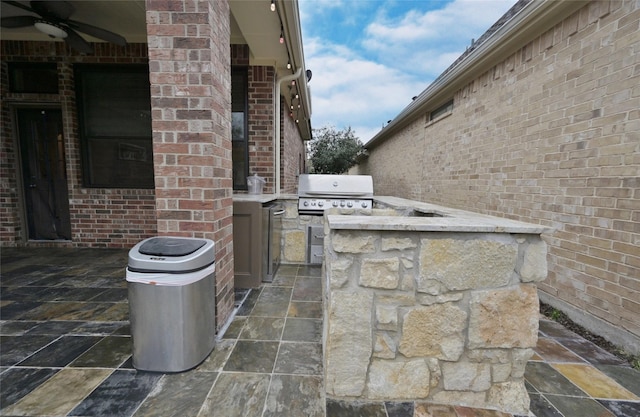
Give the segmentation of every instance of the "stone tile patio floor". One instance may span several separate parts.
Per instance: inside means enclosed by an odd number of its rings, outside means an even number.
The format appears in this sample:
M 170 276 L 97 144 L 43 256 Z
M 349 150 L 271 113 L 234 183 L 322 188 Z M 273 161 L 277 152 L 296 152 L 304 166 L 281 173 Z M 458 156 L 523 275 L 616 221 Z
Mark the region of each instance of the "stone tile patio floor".
M 238 293 L 238 307 L 235 317 L 208 358 L 194 370 L 173 374 L 136 371 L 132 366 L 125 271 L 127 250 L 40 248 L 3 248 L 1 252 L 0 327 L 0 416 L 125 416 L 332 417 L 510 417 L 497 411 L 414 402 L 360 403 L 325 400 L 322 387 L 322 317 L 320 268 L 283 264 L 272 283 L 247 293 Z M 538 417 L 640 417 L 640 374 L 621 360 L 555 323 L 541 318 L 540 339 L 534 356 L 528 364 L 525 375 L 531 399 L 531 412 Z

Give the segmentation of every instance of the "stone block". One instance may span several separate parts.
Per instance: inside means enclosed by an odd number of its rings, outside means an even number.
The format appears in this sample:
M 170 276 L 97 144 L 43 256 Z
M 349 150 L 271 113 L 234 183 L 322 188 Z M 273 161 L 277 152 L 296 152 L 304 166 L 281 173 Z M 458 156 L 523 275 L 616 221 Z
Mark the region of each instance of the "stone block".
M 396 357 L 396 352 L 397 346 L 395 341 L 388 333 L 384 332 L 380 332 L 376 334 L 376 337 L 373 356 L 377 358 L 392 359 Z
M 396 237 L 392 238 L 382 238 L 381 243 L 381 251 L 402 250 L 416 248 L 417 246 L 413 239 L 409 238 L 399 238 Z
M 359 283 L 362 286 L 376 288 L 393 289 L 397 288 L 400 280 L 399 271 L 399 259 L 395 257 L 394 258 L 376 259 L 366 259 L 362 261 Z
M 508 350 L 504 349 L 476 349 L 474 350 L 468 350 L 466 353 L 467 358 L 471 361 L 478 362 L 486 362 L 494 364 L 499 363 L 508 363 L 512 360 Z
M 491 387 L 491 369 L 489 364 L 461 362 L 444 362 L 442 365 L 443 382 L 445 390 L 450 391 L 454 390 L 463 391 L 474 391 L 476 392 L 485 391 Z
M 515 242 L 505 242 L 493 240 L 474 239 L 470 240 L 452 239 L 421 239 L 419 281 L 438 281 L 449 290 L 460 290 L 506 286 L 509 283 L 516 265 L 518 248 Z M 418 283 L 419 292 L 422 285 Z
M 511 377 L 515 379 L 523 378 L 527 363 L 533 355 L 534 351 L 533 349 L 512 349 L 512 366 Z
M 547 278 L 548 269 L 546 256 L 547 256 L 547 243 L 541 239 L 537 239 L 536 241 L 528 244 L 525 247 L 523 259 L 518 271 L 523 282 L 537 282 L 542 281 Z
M 367 292 L 354 292 L 339 290 L 331 291 L 327 315 L 328 317 L 325 342 L 325 375 L 326 391 L 329 395 L 342 396 L 360 396 L 364 392 L 368 368 L 372 354 L 373 346 L 373 336 L 372 332 L 373 324 L 373 295 Z
M 407 357 L 433 357 L 449 361 L 454 361 L 459 359 L 464 349 L 464 337 L 463 332 L 466 326 L 467 318 L 467 313 L 454 305 L 447 303 L 421 307 L 417 307 L 408 311 L 403 317 L 402 333 L 398 350 Z
M 341 288 L 350 280 L 352 272 L 351 266 L 353 265 L 353 260 L 349 258 L 345 257 L 340 257 L 338 260 L 330 259 L 324 260 L 329 267 L 327 270 L 329 273 L 329 279 L 330 287 L 333 289 Z
M 518 415 L 529 415 L 530 399 L 526 390 L 523 379 L 520 381 L 510 381 L 501 383 L 493 384 L 488 393 L 487 398 L 487 403 L 491 406 L 496 408 L 502 411 Z
M 491 365 L 492 382 L 504 382 L 509 379 L 511 375 L 512 367 L 511 363 L 503 363 L 501 364 L 495 364 Z
M 375 243 L 376 237 L 373 235 L 366 235 L 358 233 L 344 232 L 339 231 L 332 233 L 331 240 L 333 248 L 336 252 L 343 253 L 375 253 Z
M 385 305 L 377 305 L 375 310 L 377 327 L 378 329 L 396 330 L 398 323 L 398 316 L 397 307 L 393 306 Z
M 376 304 L 391 304 L 399 306 L 412 306 L 416 305 L 414 293 L 402 292 L 384 292 L 384 294 L 378 294 L 376 297 Z
M 305 232 L 300 230 L 293 230 L 284 232 L 284 258 L 285 262 L 294 263 L 305 263 L 306 259 L 305 246 L 306 248 Z
M 416 292 L 421 293 L 427 294 L 431 296 L 437 296 L 447 292 L 447 290 L 443 284 L 439 281 L 434 279 L 425 279 L 419 276 L 416 280 Z
M 488 348 L 522 348 L 535 347 L 537 341 L 539 306 L 536 288 L 534 285 L 524 284 L 519 286 L 502 289 L 479 291 L 472 292 L 469 308 L 469 316 L 468 345 L 469 349 Z
M 430 385 L 433 389 L 439 385 L 442 378 L 442 371 L 440 365 L 440 361 L 435 358 L 427 358 L 426 361 L 430 371 L 431 375 L 431 380 Z
M 448 302 L 453 302 L 462 300 L 464 293 L 460 292 L 450 293 L 439 295 L 419 294 L 421 293 L 416 294 L 417 302 L 423 305 L 427 305 L 440 304 Z
M 370 367 L 367 386 L 369 399 L 380 400 L 391 398 L 395 400 L 425 398 L 429 395 L 430 387 L 430 372 L 428 367 L 424 360 L 420 359 L 403 361 L 374 360 Z

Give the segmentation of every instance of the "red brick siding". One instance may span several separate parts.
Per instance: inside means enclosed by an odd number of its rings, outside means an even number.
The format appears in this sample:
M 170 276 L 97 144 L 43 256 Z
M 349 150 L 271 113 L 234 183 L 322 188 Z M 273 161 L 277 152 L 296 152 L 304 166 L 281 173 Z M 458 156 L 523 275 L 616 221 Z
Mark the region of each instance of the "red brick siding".
M 257 174 L 265 179 L 264 193 L 275 193 L 275 153 L 274 132 L 275 120 L 274 113 L 275 71 L 273 67 L 257 66 L 250 66 L 248 73 L 248 111 L 249 171 L 249 175 Z
M 155 207 L 153 190 L 83 188 L 82 183 L 81 161 L 72 64 L 90 63 L 147 64 L 147 49 L 145 44 L 132 44 L 122 47 L 103 43 L 93 44 L 94 55 L 80 56 L 68 50 L 63 42 L 50 42 L 1 41 L 2 69 L 2 118 L 1 122 L 2 136 L 2 154 L 0 158 L 0 181 L 2 188 L 0 196 L 0 246 L 40 245 L 61 245 L 65 246 L 127 248 L 145 238 L 156 234 Z M 19 175 L 20 167 L 13 128 L 13 106 L 36 104 L 59 105 L 62 113 L 72 236 L 72 242 L 27 242 L 27 231 L 23 226 L 22 214 L 24 210 L 22 202 Z M 8 92 L 7 63 L 16 61 L 43 62 L 57 62 L 59 78 L 59 94 L 17 94 Z
M 305 144 L 300 135 L 297 124 L 287 108 L 286 102 L 282 99 L 282 113 L 281 124 L 282 140 L 280 152 L 281 164 L 281 192 L 293 194 L 297 193 L 298 179 L 299 174 L 304 172 L 305 168 L 306 152 Z
M 216 244 L 216 322 L 219 330 L 232 313 L 234 298 L 233 268 L 231 129 L 229 23 L 229 6 L 227 1 L 214 0 L 202 1 L 163 1 L 147 0 L 147 14 L 149 45 L 149 59 L 152 105 L 153 141 L 158 227 L 159 234 L 213 239 Z

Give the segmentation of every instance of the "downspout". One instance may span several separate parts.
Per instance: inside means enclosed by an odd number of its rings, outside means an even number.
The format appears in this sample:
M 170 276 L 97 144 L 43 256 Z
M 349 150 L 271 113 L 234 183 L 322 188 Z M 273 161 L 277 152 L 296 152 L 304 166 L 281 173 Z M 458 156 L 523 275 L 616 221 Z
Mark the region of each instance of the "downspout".
M 281 111 L 281 83 L 291 81 L 296 79 L 302 74 L 302 67 L 299 67 L 294 74 L 284 76 L 276 80 L 275 95 L 275 168 L 275 193 L 278 197 L 280 193 L 281 182 L 280 165 L 281 167 L 280 155 L 281 141 L 280 137 Z

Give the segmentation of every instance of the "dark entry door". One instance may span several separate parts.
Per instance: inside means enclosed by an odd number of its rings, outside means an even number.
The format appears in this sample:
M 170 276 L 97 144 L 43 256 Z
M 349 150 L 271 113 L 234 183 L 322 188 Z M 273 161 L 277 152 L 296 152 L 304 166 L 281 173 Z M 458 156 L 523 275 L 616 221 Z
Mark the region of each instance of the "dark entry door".
M 17 109 L 18 132 L 21 151 L 23 180 L 29 238 L 35 240 L 71 240 L 71 233 L 67 185 L 61 111 L 57 109 L 30 109 Z

